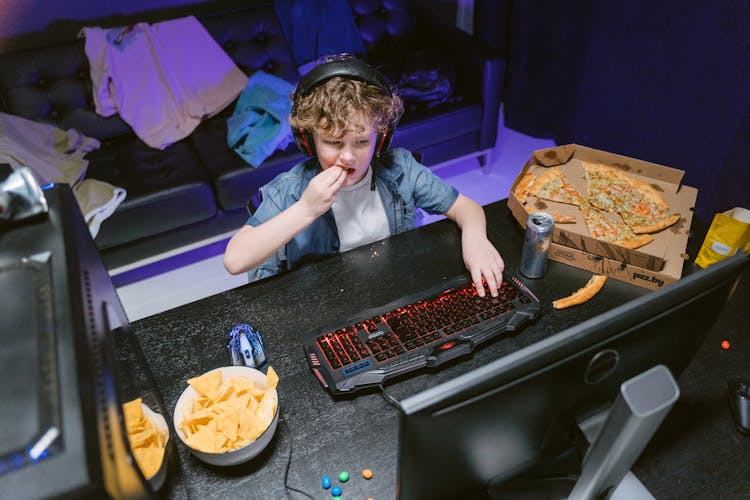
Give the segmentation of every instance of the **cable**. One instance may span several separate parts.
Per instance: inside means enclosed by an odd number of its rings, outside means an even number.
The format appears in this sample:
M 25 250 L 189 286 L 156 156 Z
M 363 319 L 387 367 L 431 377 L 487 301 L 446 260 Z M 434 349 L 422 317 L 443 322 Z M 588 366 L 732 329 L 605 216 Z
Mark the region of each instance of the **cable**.
M 386 402 L 400 411 L 402 408 L 400 402 L 388 392 L 381 383 L 378 387 L 381 389 L 381 394 L 384 398 Z
M 313 496 L 304 491 L 291 486 L 288 483 L 288 477 L 291 464 L 292 455 L 293 451 L 293 437 L 289 431 L 288 433 L 288 428 L 287 424 L 285 420 L 282 415 L 281 421 L 285 429 L 285 433 L 289 436 L 290 441 L 289 446 L 289 451 L 287 461 L 285 468 L 284 477 L 284 485 L 286 490 L 295 492 L 300 494 L 312 500 L 314 500 Z M 288 491 L 286 496 L 289 497 Z

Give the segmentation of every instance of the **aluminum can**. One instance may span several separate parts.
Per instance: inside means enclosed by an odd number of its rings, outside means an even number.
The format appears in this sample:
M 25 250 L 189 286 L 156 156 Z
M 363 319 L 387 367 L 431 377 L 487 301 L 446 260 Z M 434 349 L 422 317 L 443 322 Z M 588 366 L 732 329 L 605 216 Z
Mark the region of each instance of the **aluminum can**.
M 554 226 L 554 219 L 550 214 L 543 212 L 536 212 L 529 215 L 527 219 L 520 266 L 520 272 L 525 276 L 531 278 L 537 278 L 542 277 L 545 273 L 547 268 L 549 247 Z

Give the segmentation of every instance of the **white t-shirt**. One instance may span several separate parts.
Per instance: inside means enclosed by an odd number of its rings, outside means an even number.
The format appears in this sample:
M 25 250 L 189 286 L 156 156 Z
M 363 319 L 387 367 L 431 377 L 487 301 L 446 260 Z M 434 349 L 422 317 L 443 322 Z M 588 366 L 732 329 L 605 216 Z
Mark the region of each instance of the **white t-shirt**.
M 370 167 L 364 177 L 354 185 L 340 188 L 332 206 L 340 241 L 340 251 L 343 252 L 390 236 L 390 231 L 384 207 L 377 189 L 371 191 L 370 187 L 373 173 Z

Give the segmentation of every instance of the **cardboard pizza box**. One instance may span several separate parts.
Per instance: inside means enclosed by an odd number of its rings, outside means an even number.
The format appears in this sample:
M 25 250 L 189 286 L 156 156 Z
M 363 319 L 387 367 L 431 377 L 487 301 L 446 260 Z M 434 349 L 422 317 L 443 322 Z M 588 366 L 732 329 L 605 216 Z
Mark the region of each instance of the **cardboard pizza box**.
M 508 199 L 508 205 L 515 219 L 524 227 L 529 214 L 539 211 L 551 210 L 560 214 L 574 216 L 577 221 L 572 224 L 555 224 L 549 258 L 600 274 L 605 274 L 613 278 L 649 288 L 658 288 L 681 277 L 697 193 L 697 189 L 682 184 L 683 171 L 669 167 L 575 144 L 560 146 L 534 151 L 523 167 L 512 185 Z M 680 220 L 672 226 L 652 235 L 655 239 L 647 245 L 634 250 L 592 238 L 578 208 L 572 205 L 538 199 L 530 195 L 524 204 L 515 195 L 515 190 L 522 177 L 528 172 L 538 175 L 547 168 L 558 167 L 563 171 L 567 180 L 585 195 L 582 161 L 604 164 L 623 171 L 655 187 L 662 195 L 672 210 L 680 214 Z

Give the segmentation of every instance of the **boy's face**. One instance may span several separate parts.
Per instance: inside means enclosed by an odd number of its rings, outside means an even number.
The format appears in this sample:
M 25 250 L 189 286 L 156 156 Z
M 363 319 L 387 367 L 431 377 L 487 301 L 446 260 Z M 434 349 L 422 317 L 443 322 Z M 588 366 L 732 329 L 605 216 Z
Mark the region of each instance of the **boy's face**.
M 364 177 L 369 167 L 376 144 L 376 133 L 370 125 L 362 127 L 355 127 L 342 137 L 337 138 L 318 133 L 314 133 L 315 146 L 319 162 L 324 170 L 336 166 L 343 168 L 347 173 L 347 177 L 343 184 L 345 186 L 350 186 L 355 184 Z

